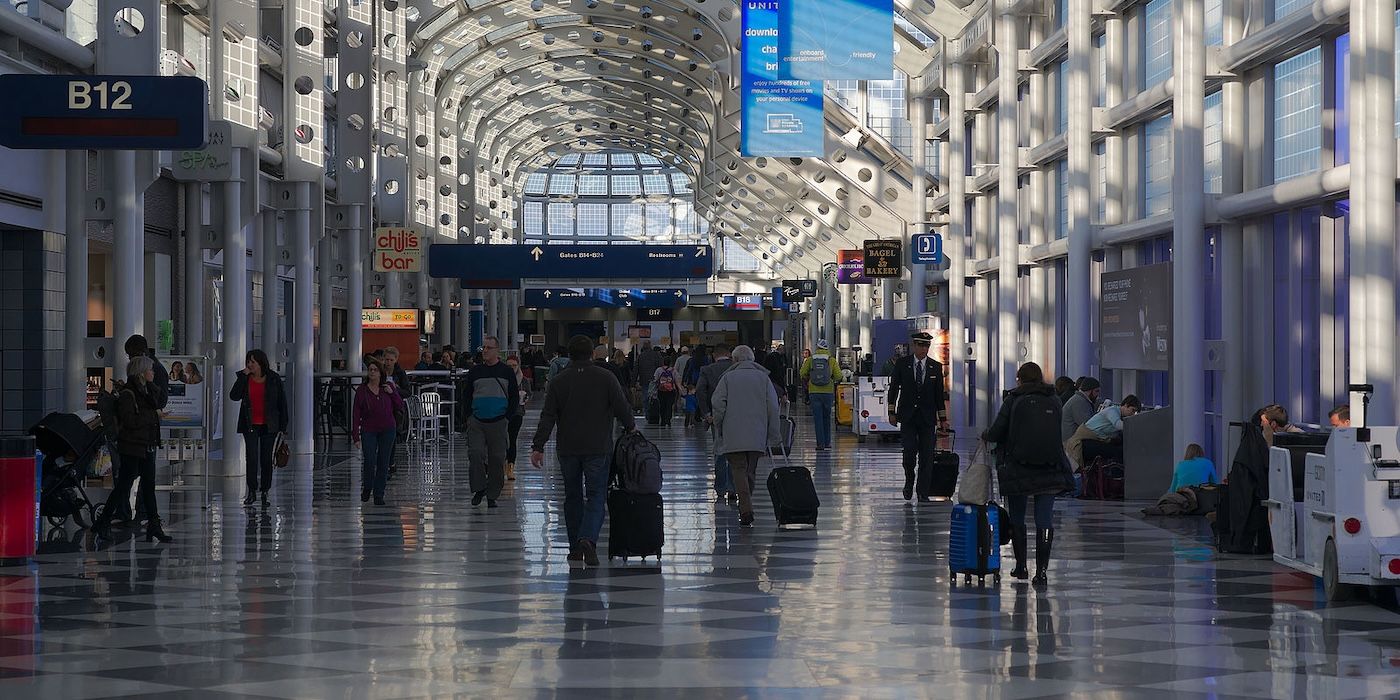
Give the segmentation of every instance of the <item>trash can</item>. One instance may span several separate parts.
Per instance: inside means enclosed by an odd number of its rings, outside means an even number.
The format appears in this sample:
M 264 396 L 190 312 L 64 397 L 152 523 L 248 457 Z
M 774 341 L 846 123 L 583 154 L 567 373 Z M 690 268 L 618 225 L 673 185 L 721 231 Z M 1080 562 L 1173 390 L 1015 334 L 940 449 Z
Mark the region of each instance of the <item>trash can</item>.
M 0 436 L 0 560 L 21 560 L 33 557 L 36 553 L 37 533 L 37 470 L 35 440 L 32 436 Z

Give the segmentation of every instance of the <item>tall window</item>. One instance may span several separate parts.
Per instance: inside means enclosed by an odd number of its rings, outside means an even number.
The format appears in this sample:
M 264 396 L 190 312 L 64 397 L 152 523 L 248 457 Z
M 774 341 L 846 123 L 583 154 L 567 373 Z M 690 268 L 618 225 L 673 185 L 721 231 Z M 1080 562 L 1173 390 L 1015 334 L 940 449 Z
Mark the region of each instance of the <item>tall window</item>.
M 1171 123 L 1171 115 L 1166 115 L 1144 124 L 1142 141 L 1143 201 L 1144 216 L 1154 216 L 1168 211 L 1171 205 L 1172 148 Z
M 1274 65 L 1274 181 L 1281 182 L 1317 170 L 1320 164 L 1322 132 L 1321 125 L 1322 112 L 1321 107 L 1322 80 L 1321 49 L 1315 48 Z
M 1093 195 L 1096 202 L 1094 223 L 1104 223 L 1106 218 L 1107 186 L 1107 168 L 1106 141 L 1099 141 L 1093 145 L 1094 156 L 1095 186 Z
M 1305 7 L 1310 7 L 1312 4 L 1312 0 L 1273 0 L 1273 19 L 1276 20 L 1286 17 L 1293 12 Z
M 1205 0 L 1204 8 L 1205 20 L 1205 42 L 1207 46 L 1223 45 L 1223 0 Z
M 1069 119 L 1068 112 L 1068 81 L 1069 73 L 1068 60 L 1057 63 L 1055 71 L 1056 102 L 1055 106 L 1056 112 L 1056 135 L 1066 133 Z
M 660 242 L 703 243 L 708 241 L 708 227 L 704 226 L 691 205 L 694 196 L 690 178 L 678 169 L 649 154 L 620 151 L 565 154 L 549 166 L 525 176 L 523 203 L 519 211 L 526 239 L 541 242 L 640 243 L 647 239 Z
M 1223 188 L 1222 111 L 1222 93 L 1217 91 L 1206 96 L 1204 102 L 1205 109 L 1204 120 L 1204 139 L 1205 189 L 1207 193 L 1221 193 Z
M 1108 81 L 1106 39 L 1106 34 L 1098 34 L 1093 37 L 1093 51 L 1095 66 L 1095 99 L 1094 106 L 1099 107 L 1107 107 L 1107 93 Z
M 1145 5 L 1140 44 L 1143 48 L 1143 72 L 1142 89 L 1150 88 L 1166 80 L 1172 73 L 1172 51 L 1171 0 L 1151 0 Z
M 1070 219 L 1069 210 L 1069 181 L 1067 160 L 1059 160 L 1055 165 L 1056 190 L 1057 194 L 1056 201 L 1056 239 L 1068 237 Z
M 907 119 L 905 94 L 906 90 L 907 76 L 896 68 L 891 80 L 867 80 L 868 115 L 866 121 L 869 127 L 886 138 L 898 150 L 907 155 L 911 153 L 912 135 L 911 126 Z

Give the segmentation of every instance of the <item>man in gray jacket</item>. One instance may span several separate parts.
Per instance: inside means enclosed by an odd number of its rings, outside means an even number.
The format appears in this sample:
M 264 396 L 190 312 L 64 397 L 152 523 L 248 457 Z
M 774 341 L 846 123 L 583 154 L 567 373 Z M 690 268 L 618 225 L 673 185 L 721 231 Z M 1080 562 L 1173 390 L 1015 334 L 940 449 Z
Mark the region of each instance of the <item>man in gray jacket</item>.
M 700 371 L 696 386 L 697 408 L 697 420 L 703 420 L 711 424 L 713 432 L 712 409 L 712 398 L 721 376 L 733 364 L 730 346 L 723 344 L 717 344 L 714 349 L 714 361 L 704 367 Z M 727 459 L 721 452 L 715 451 L 715 481 L 714 486 L 718 500 L 727 498 L 732 502 L 737 502 L 738 496 Z
M 1100 382 L 1092 377 L 1083 376 L 1078 380 L 1076 393 L 1065 403 L 1062 413 L 1061 430 L 1061 441 L 1068 441 L 1085 422 L 1095 414 L 1097 402 L 1100 394 Z

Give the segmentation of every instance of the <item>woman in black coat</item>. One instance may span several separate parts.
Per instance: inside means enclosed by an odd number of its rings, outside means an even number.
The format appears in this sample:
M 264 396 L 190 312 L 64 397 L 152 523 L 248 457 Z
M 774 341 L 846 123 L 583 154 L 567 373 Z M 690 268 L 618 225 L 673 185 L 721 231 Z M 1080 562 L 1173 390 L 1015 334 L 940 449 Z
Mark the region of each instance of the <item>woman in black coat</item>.
M 246 475 L 247 493 L 242 503 L 247 507 L 254 503 L 256 493 L 260 492 L 262 502 L 266 505 L 272 480 L 274 449 L 277 436 L 286 432 L 288 425 L 288 403 L 283 381 L 279 375 L 270 369 L 268 357 L 263 350 L 255 349 L 248 352 L 245 359 L 245 370 L 238 372 L 236 380 L 229 393 L 229 399 L 240 402 L 238 432 L 244 436 L 246 451 Z
M 982 435 L 982 440 L 997 443 L 1000 456 L 998 474 L 1000 490 L 1007 501 L 1016 565 L 1011 574 L 1016 579 L 1026 579 L 1027 533 L 1025 519 L 1028 502 L 1034 498 L 1037 533 L 1037 571 L 1031 583 L 1044 586 L 1053 538 L 1053 512 L 1055 496 L 1066 490 L 1065 456 L 1060 438 L 1061 406 L 1053 386 L 1045 383 L 1042 369 L 1035 363 L 1025 363 L 1017 372 L 1017 386 L 1008 392 L 993 423 Z
M 161 442 L 160 427 L 160 411 L 156 394 L 154 361 L 146 355 L 139 355 L 128 363 L 127 382 L 116 387 L 117 450 L 120 456 L 120 465 L 116 482 L 103 510 L 92 530 L 101 537 L 110 538 L 110 522 L 118 509 L 118 505 L 126 502 L 133 482 L 140 477 L 138 495 L 147 518 L 146 541 L 156 539 L 166 544 L 173 539 L 163 531 L 155 496 L 155 453 Z

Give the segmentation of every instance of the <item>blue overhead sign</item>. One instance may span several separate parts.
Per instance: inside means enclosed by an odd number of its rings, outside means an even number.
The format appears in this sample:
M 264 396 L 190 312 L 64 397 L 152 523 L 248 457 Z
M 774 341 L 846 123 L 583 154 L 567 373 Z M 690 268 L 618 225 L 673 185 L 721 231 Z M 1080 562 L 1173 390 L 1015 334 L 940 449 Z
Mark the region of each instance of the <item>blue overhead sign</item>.
M 208 87 L 199 77 L 49 75 L 37 74 L 0 74 L 0 145 L 17 149 L 169 150 L 201 148 L 205 144 L 208 121 Z
M 742 0 L 741 156 L 820 157 L 824 155 L 823 89 L 821 82 L 794 78 L 784 58 L 790 55 L 792 0 Z
M 889 80 L 893 73 L 894 59 L 894 15 L 893 0 L 786 0 L 792 10 L 784 17 L 789 24 L 783 58 L 787 65 L 787 75 L 795 78 L 814 81 L 868 79 Z
M 659 289 L 602 289 L 580 288 L 525 289 L 524 302 L 525 307 L 554 309 L 571 308 L 614 308 L 665 309 L 684 308 L 688 303 L 688 291 L 679 288 Z
M 762 310 L 764 307 L 764 299 L 762 294 L 736 294 L 734 295 L 724 295 L 722 298 L 724 307 L 731 310 L 753 311 Z
M 714 272 L 714 250 L 708 245 L 542 245 L 433 244 L 428 250 L 429 274 L 434 278 L 462 278 L 464 288 L 484 288 L 517 287 L 521 279 L 603 279 L 618 278 L 641 279 L 708 279 Z
M 929 264 L 936 265 L 942 262 L 943 248 L 941 235 L 936 233 L 926 233 L 913 236 L 910 247 L 911 255 L 911 263 L 916 264 Z

